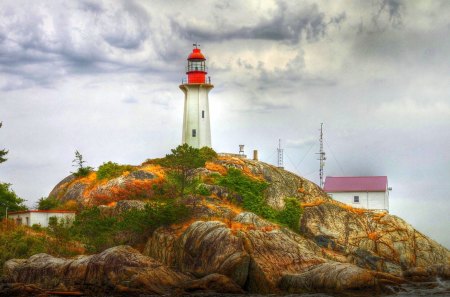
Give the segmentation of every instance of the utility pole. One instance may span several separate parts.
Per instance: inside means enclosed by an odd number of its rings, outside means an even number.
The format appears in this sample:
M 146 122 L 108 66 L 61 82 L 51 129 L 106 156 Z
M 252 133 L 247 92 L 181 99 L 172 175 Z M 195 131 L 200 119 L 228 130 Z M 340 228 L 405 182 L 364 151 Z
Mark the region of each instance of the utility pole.
M 279 139 L 279 145 L 277 149 L 278 157 L 277 163 L 277 167 L 281 169 L 284 169 L 283 158 L 283 149 L 281 147 L 281 139 Z
M 324 182 L 323 180 L 324 176 L 324 167 L 326 158 L 325 153 L 323 147 L 323 123 L 321 123 L 320 130 L 320 140 L 319 138 L 320 145 L 320 149 L 319 153 L 315 153 L 320 155 L 319 156 L 318 160 L 320 161 L 319 180 L 320 178 L 320 187 L 323 188 Z

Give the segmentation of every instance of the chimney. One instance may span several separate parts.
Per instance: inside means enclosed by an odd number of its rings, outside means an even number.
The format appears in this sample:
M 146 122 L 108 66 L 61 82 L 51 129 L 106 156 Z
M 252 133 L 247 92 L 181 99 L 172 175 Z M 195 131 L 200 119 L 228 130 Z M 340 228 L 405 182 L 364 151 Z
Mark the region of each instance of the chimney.
M 254 150 L 253 153 L 253 159 L 254 161 L 258 161 L 258 150 Z

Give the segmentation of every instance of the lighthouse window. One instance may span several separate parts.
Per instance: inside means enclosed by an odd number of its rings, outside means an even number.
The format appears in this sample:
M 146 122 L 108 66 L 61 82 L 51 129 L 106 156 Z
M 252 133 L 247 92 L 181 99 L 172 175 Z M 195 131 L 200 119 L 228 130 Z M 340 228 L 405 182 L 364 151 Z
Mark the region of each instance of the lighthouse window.
M 196 137 L 196 129 L 193 129 L 192 132 L 192 137 Z
M 202 118 L 206 117 L 205 116 L 205 112 L 206 111 L 202 110 Z

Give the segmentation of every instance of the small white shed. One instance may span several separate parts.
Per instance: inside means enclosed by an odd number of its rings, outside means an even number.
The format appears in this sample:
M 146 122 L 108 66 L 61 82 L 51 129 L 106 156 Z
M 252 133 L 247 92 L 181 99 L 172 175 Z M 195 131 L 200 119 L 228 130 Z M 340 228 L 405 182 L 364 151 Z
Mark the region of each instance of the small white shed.
M 8 219 L 13 220 L 20 225 L 24 225 L 28 226 L 39 225 L 42 227 L 48 227 L 50 217 L 55 217 L 59 220 L 65 220 L 67 219 L 73 221 L 75 218 L 76 211 L 58 210 L 27 210 L 25 211 L 17 211 L 8 213 Z
M 324 191 L 328 194 L 335 200 L 339 201 L 357 208 L 361 208 L 382 211 L 389 211 L 389 191 L 392 189 L 388 187 L 388 181 L 387 176 L 367 176 L 345 177 L 335 177 L 327 176 L 324 185 Z

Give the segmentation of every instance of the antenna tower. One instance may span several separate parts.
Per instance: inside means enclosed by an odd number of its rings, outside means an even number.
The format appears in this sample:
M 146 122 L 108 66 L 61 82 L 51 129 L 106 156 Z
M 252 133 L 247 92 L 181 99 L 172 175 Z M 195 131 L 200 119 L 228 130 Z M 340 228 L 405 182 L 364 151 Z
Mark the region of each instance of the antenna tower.
M 278 168 L 284 169 L 283 162 L 283 149 L 281 147 L 281 139 L 279 139 L 279 145 L 277 149 L 278 156 L 277 165 Z
M 320 150 L 318 154 L 319 154 L 320 167 L 319 174 L 320 183 L 320 187 L 323 188 L 324 183 L 323 179 L 324 175 L 324 167 L 326 158 L 325 153 L 323 147 L 323 123 L 321 123 L 320 130 L 320 140 L 319 138 L 320 146 Z

